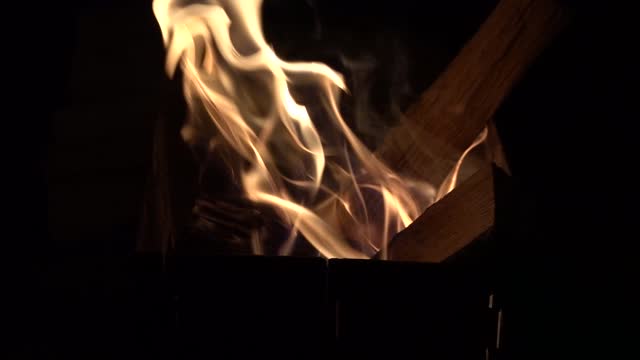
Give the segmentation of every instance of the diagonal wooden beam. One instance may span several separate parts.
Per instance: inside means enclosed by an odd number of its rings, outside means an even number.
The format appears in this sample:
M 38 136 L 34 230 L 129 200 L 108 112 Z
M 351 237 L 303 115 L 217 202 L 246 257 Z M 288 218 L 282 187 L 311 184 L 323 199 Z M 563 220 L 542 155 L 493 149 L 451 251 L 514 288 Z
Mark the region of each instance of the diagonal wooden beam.
M 558 0 L 501 0 L 488 18 L 441 75 L 413 106 L 408 109 L 405 122 L 392 129 L 377 153 L 380 158 L 399 172 L 426 180 L 437 186 L 445 179 L 462 153 L 472 142 L 492 117 L 503 100 L 526 70 L 566 22 L 568 14 Z
M 449 174 L 459 157 L 488 123 L 501 103 L 534 60 L 568 21 L 568 11 L 556 0 L 501 0 L 489 17 L 443 73 L 407 112 L 407 120 L 392 130 L 376 154 L 396 171 L 428 181 L 438 187 Z M 492 229 L 495 218 L 495 198 L 492 165 L 487 164 L 443 198 L 430 207 L 407 228 L 394 237 L 383 257 L 394 260 L 441 262 Z M 489 144 L 494 162 L 508 172 L 495 128 L 489 126 Z

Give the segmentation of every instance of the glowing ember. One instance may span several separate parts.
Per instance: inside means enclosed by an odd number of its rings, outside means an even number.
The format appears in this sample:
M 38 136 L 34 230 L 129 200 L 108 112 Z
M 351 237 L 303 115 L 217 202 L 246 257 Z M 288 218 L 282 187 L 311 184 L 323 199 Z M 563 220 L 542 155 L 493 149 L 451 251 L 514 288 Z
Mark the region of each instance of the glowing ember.
M 342 76 L 324 64 L 311 62 L 286 62 L 278 57 L 264 39 L 260 18 L 261 0 L 213 0 L 191 3 L 175 0 L 154 0 L 153 9 L 161 28 L 167 50 L 166 71 L 172 76 L 180 63 L 184 78 L 184 92 L 189 108 L 189 119 L 182 132 L 184 139 L 191 144 L 206 143 L 213 152 L 222 144 L 238 157 L 229 160 L 230 172 L 237 177 L 247 198 L 256 204 L 272 207 L 291 230 L 291 235 L 278 253 L 289 254 L 292 240 L 300 234 L 325 257 L 367 258 L 385 248 L 389 238 L 410 224 L 436 198 L 435 188 L 429 184 L 400 177 L 377 159 L 352 132 L 338 110 L 339 93 L 347 90 Z M 251 241 L 256 252 L 263 252 L 260 235 L 252 234 Z

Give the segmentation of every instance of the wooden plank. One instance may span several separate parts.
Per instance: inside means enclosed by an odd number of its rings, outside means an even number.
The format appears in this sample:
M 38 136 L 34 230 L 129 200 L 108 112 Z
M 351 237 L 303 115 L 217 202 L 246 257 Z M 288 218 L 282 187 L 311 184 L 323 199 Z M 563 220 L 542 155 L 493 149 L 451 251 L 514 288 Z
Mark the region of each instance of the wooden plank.
M 440 200 L 430 207 L 408 227 L 393 238 L 387 252 L 387 258 L 391 260 L 439 262 L 452 255 L 492 228 L 495 220 L 495 196 L 493 184 L 493 170 L 491 164 L 486 165 Z
M 437 186 L 446 178 L 460 156 L 487 124 L 502 101 L 529 66 L 567 21 L 567 13 L 557 0 L 501 0 L 490 16 L 443 73 L 408 111 L 406 121 L 393 129 L 377 152 L 379 157 L 397 171 L 428 181 Z

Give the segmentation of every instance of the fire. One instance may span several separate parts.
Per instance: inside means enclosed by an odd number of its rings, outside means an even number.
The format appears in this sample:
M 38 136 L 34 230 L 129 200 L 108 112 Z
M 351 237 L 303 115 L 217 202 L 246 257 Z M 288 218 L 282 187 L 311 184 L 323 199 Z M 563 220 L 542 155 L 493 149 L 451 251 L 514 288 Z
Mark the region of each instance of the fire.
M 488 134 L 488 129 L 486 126 L 483 130 L 472 143 L 461 155 L 451 172 L 439 187 L 437 196 L 436 197 L 436 201 L 440 199 L 446 195 L 453 190 L 456 186 L 458 182 L 458 176 L 465 159 L 475 148 L 484 143 L 487 138 Z
M 221 143 L 232 152 L 233 158 L 228 161 L 231 173 L 236 175 L 246 197 L 257 205 L 272 207 L 291 230 L 291 235 L 281 249 L 280 254 L 290 254 L 291 242 L 299 234 L 316 248 L 323 257 L 367 258 L 386 248 L 389 238 L 410 224 L 436 198 L 436 189 L 430 184 L 402 177 L 389 169 L 362 143 L 349 127 L 338 109 L 340 93 L 347 91 L 343 76 L 324 64 L 312 62 L 288 62 L 279 58 L 263 37 L 261 19 L 261 0 L 209 0 L 190 3 L 178 0 L 154 0 L 153 9 L 161 29 L 167 51 L 166 70 L 172 76 L 180 65 L 184 79 L 183 90 L 189 109 L 189 118 L 181 133 L 186 141 L 193 144 L 205 143 L 215 152 Z M 255 233 L 250 240 L 257 252 L 262 252 L 261 238 Z

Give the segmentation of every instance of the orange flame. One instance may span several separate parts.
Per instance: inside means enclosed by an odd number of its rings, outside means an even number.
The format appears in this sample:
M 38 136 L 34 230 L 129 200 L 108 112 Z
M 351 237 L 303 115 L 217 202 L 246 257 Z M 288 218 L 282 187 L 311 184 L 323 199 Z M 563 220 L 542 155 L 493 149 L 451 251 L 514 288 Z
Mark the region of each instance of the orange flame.
M 463 152 L 448 176 L 439 187 L 437 195 L 435 200 L 437 201 L 446 195 L 454 189 L 458 183 L 458 177 L 461 168 L 466 158 L 475 148 L 484 143 L 487 138 L 488 134 L 488 129 L 486 126 L 482 131 L 467 149 Z
M 385 248 L 389 238 L 410 224 L 436 198 L 435 188 L 429 184 L 402 178 L 377 159 L 352 132 L 338 109 L 340 91 L 347 91 L 343 76 L 322 63 L 308 62 L 288 62 L 279 58 L 265 40 L 260 19 L 261 0 L 211 0 L 188 4 L 178 0 L 154 0 L 153 10 L 160 25 L 167 50 L 166 71 L 172 76 L 180 63 L 184 78 L 184 92 L 190 111 L 189 120 L 181 132 L 187 142 L 207 141 L 211 144 L 224 140 L 242 160 L 231 169 L 239 178 L 246 196 L 253 202 L 273 207 L 291 228 L 292 238 L 299 233 L 325 257 L 366 258 Z M 262 249 L 256 234 L 252 239 L 253 249 Z M 217 138 L 207 137 L 212 126 L 216 127 Z M 280 253 L 287 254 L 291 246 L 285 246 Z M 312 99 L 302 101 L 309 92 Z

